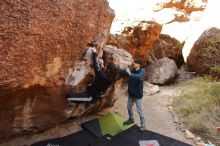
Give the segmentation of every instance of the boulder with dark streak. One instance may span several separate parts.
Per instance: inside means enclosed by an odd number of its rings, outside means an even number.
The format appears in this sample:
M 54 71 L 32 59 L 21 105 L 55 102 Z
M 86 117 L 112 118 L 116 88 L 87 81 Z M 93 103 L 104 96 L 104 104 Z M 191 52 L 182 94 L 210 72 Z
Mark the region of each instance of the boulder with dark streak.
M 176 74 L 177 76 L 178 69 L 176 64 L 173 60 L 166 57 L 158 60 L 154 63 L 146 67 L 146 73 L 145 80 L 153 84 L 159 85 L 163 85 L 172 83 L 174 81 Z
M 183 56 L 182 53 L 182 49 L 184 44 L 180 42 L 176 39 L 164 34 L 160 34 L 159 38 L 155 41 L 149 51 L 148 57 L 147 60 L 147 64 L 150 64 L 154 62 L 159 59 L 166 57 L 167 57 L 175 61 L 178 67 L 180 67 L 184 62 Z

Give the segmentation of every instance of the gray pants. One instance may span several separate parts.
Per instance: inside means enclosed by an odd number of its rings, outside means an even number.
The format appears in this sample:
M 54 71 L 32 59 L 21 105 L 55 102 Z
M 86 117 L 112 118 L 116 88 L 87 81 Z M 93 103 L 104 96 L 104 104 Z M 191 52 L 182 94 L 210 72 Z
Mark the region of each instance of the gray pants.
M 142 99 L 137 99 L 133 97 L 128 97 L 127 107 L 129 116 L 129 118 L 134 118 L 133 114 L 133 110 L 132 109 L 134 102 L 136 105 L 137 113 L 139 114 L 140 118 L 140 122 L 141 126 L 145 126 L 145 121 L 144 114 L 142 106 Z

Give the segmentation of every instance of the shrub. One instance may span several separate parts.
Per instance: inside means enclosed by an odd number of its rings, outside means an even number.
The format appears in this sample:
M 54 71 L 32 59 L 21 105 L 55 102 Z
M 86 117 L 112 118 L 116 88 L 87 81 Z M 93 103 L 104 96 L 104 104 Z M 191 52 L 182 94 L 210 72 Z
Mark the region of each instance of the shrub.
M 182 119 L 184 124 L 194 133 L 199 135 L 204 138 L 210 139 L 216 143 L 216 145 L 220 145 L 220 141 L 219 136 L 214 130 L 213 132 L 213 127 L 218 126 L 220 126 L 220 82 L 214 81 L 212 81 L 207 78 L 198 78 L 191 81 L 181 84 L 185 92 L 175 99 L 174 103 L 174 107 L 175 111 L 179 114 Z

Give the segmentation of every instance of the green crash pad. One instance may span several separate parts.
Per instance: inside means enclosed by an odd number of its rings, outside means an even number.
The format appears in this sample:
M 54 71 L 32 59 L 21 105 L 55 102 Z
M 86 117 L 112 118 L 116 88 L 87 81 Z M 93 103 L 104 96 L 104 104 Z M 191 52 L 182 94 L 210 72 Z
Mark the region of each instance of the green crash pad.
M 124 126 L 123 123 L 126 120 L 120 116 L 114 113 L 110 113 L 112 114 L 105 115 L 90 121 L 88 121 L 84 123 L 82 123 L 82 127 L 87 130 L 93 134 L 97 137 L 100 137 L 108 134 L 109 135 L 114 136 L 123 131 L 128 129 L 134 125 L 134 124 Z

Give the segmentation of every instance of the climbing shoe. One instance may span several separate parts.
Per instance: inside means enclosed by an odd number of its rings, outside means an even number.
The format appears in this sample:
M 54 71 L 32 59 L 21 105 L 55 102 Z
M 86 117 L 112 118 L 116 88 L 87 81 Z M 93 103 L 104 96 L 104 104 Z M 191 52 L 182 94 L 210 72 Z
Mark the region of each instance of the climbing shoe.
M 128 120 L 123 123 L 123 125 L 129 125 L 134 123 L 134 119 L 133 118 L 129 118 Z
M 146 130 L 146 127 L 143 125 L 141 125 L 140 130 L 141 132 Z

